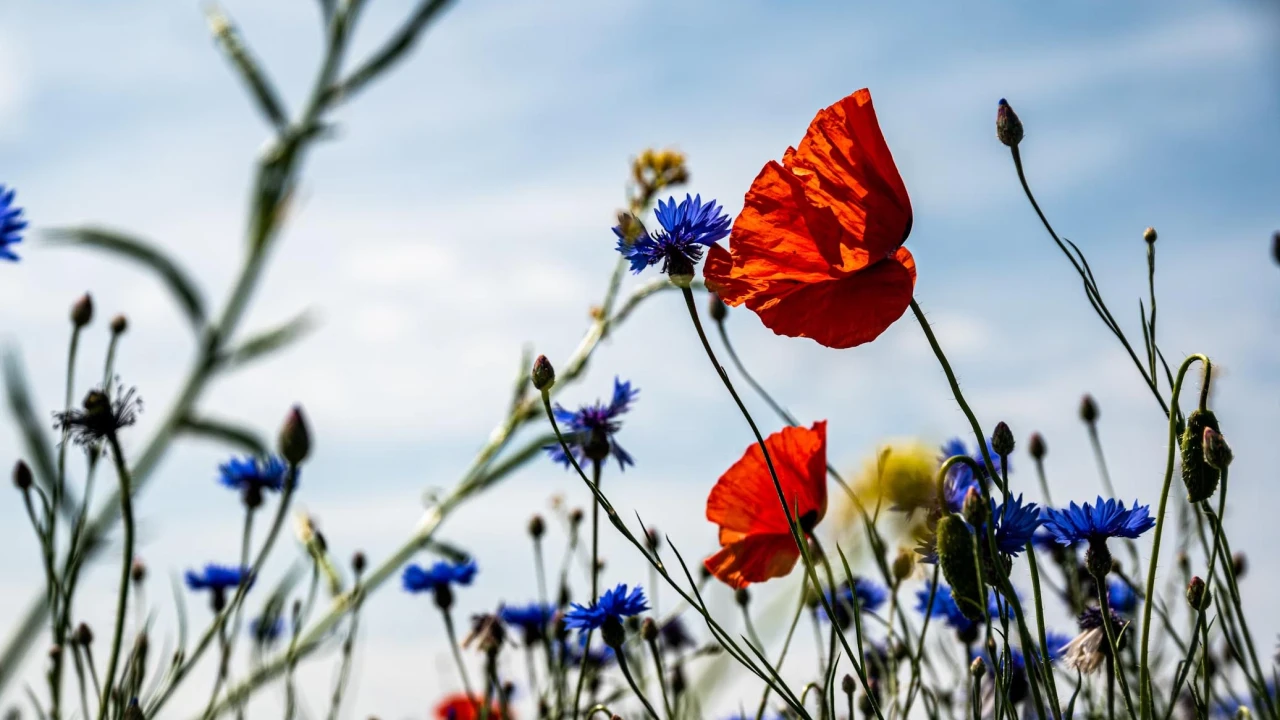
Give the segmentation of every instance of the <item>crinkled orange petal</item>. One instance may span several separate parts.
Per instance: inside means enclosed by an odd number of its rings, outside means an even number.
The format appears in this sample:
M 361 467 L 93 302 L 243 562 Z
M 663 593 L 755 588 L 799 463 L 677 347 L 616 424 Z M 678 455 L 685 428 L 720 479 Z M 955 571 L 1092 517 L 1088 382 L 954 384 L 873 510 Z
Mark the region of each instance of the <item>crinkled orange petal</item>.
M 707 518 L 721 526 L 721 543 L 726 542 L 725 531 L 748 535 L 760 533 L 789 534 L 789 528 L 763 454 L 758 444 L 753 443 L 739 460 L 721 476 L 709 495 L 706 511 Z M 826 421 L 819 421 L 810 428 L 788 427 L 769 436 L 765 441 L 782 489 L 797 519 L 810 512 L 815 513 L 814 524 L 824 516 L 827 504 L 826 489 Z
M 791 535 L 787 534 L 762 534 L 752 535 L 725 547 L 704 561 L 704 565 L 711 574 L 735 589 L 741 589 L 752 583 L 762 582 L 772 578 L 785 576 L 791 572 L 799 557 L 799 551 Z
M 794 337 L 808 337 L 827 347 L 846 348 L 869 342 L 877 337 L 903 314 L 911 302 L 916 277 L 914 259 L 906 248 L 899 248 L 892 259 L 883 260 L 867 269 L 848 277 L 820 283 L 798 284 L 789 287 L 780 295 L 748 303 L 764 324 L 778 334 Z
M 901 246 L 911 229 L 912 217 L 909 198 L 878 125 L 869 92 L 863 89 L 818 113 L 797 149 L 788 149 L 781 164 L 769 162 L 754 181 L 730 235 L 728 250 L 712 247 L 703 272 L 707 284 L 728 306 L 748 305 L 775 333 L 810 338 L 830 347 L 848 347 L 872 340 L 901 315 L 909 303 L 915 280 L 914 259 Z

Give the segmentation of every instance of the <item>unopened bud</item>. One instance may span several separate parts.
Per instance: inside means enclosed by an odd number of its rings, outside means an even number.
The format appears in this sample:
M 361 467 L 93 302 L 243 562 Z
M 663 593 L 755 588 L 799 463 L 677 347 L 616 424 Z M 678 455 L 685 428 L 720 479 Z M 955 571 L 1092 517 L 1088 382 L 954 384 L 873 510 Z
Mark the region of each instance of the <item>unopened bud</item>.
M 63 649 L 61 645 L 55 643 L 50 645 L 48 652 L 49 658 L 55 660 L 62 656 Z
M 1154 244 L 1157 239 L 1157 231 L 1152 227 L 1147 227 L 1143 234 L 1143 240 L 1149 244 Z
M 939 521 L 936 533 L 939 562 L 944 576 L 952 588 L 952 595 L 963 615 L 976 623 L 983 620 L 986 592 L 981 581 L 975 559 L 973 534 L 962 519 L 954 515 L 948 515 Z
M 367 559 L 365 553 L 358 551 L 353 554 L 351 562 L 352 568 L 355 575 L 358 576 L 362 575 L 367 565 Z
M 992 448 L 996 454 L 1002 457 L 1006 457 L 1012 454 L 1015 446 L 1015 440 L 1012 431 L 1006 423 L 1002 421 L 997 424 L 994 430 L 991 438 Z
M 751 598 L 750 593 L 747 588 L 741 588 L 737 590 L 736 589 L 734 597 L 735 601 L 739 606 L 744 607 L 748 606 Z
M 1273 235 L 1272 241 L 1273 259 L 1280 265 L 1280 231 L 1276 231 Z
M 18 460 L 15 464 L 12 475 L 14 486 L 25 493 L 33 485 L 33 478 L 31 470 L 27 464 L 22 460 Z
M 140 584 L 145 581 L 147 574 L 147 567 L 145 563 L 141 558 L 135 557 L 132 564 L 130 574 L 132 581 L 136 584 Z
M 555 371 L 549 360 L 543 355 L 539 355 L 533 365 L 531 372 L 531 380 L 534 388 L 540 391 L 546 390 L 553 386 L 556 378 Z
M 660 546 L 660 536 L 655 528 L 651 527 L 646 529 L 646 546 L 650 552 L 656 552 Z
M 1043 436 L 1037 432 L 1033 432 L 1029 438 L 1028 443 L 1028 450 L 1033 459 L 1037 461 L 1042 461 L 1047 452 L 1047 447 Z
M 574 508 L 569 515 L 569 520 L 572 526 L 576 526 L 580 525 L 584 518 L 584 511 L 580 508 Z
M 1086 394 L 1082 397 L 1079 413 L 1082 420 L 1086 423 L 1091 425 L 1095 423 L 1099 416 L 1099 411 L 1096 402 L 1091 395 Z
M 1006 100 L 1002 98 L 998 104 L 996 127 L 997 138 L 1006 146 L 1015 147 L 1020 143 L 1024 135 L 1024 129 L 1020 120 Z
M 1202 611 L 1207 610 L 1211 603 L 1211 593 L 1206 584 L 1200 577 L 1197 576 L 1192 578 L 1188 585 L 1186 593 L 1187 600 L 1192 609 L 1198 611 Z
M 1179 551 L 1176 556 L 1176 563 L 1179 569 L 1185 574 L 1190 572 L 1190 559 L 1188 555 L 1185 551 Z
M 1203 450 L 1205 462 L 1211 467 L 1220 471 L 1227 469 L 1234 457 L 1230 447 L 1223 436 L 1212 427 L 1205 427 L 1203 435 Z
M 969 669 L 970 676 L 975 679 L 980 679 L 985 675 L 986 669 L 986 665 L 982 658 L 975 658 L 972 662 Z
M 545 533 L 545 522 L 541 515 L 535 514 L 530 520 L 528 526 L 528 531 L 531 537 L 536 540 L 540 539 Z
M 727 307 L 715 292 L 709 293 L 709 313 L 713 320 L 718 323 L 724 321 L 727 316 Z
M 892 567 L 893 577 L 899 582 L 907 579 L 911 574 L 914 568 L 915 560 L 915 553 L 909 550 L 903 549 L 898 552 L 894 560 Z
M 74 326 L 78 328 L 86 326 L 92 321 L 93 315 L 93 303 L 90 295 L 86 293 L 73 305 L 71 313 L 71 319 Z
M 962 513 L 965 519 L 971 526 L 978 527 L 983 526 L 988 518 L 989 508 L 976 488 L 970 487 L 967 491 L 963 500 Z
M 659 637 L 659 629 L 655 621 L 651 617 L 646 617 L 641 624 L 641 637 L 647 642 L 653 642 Z
M 128 329 L 128 322 L 126 316 L 122 314 L 118 314 L 112 319 L 110 325 L 110 329 L 113 334 L 118 335 L 123 334 Z
M 852 695 L 855 690 L 855 683 L 854 679 L 851 675 L 846 673 L 843 677 L 841 683 L 843 692 L 847 695 Z
M 94 637 L 92 630 L 87 624 L 82 622 L 76 628 L 74 636 L 74 641 L 81 646 L 88 646 L 92 644 Z
M 1248 567 L 1247 559 L 1243 552 L 1235 552 L 1232 557 L 1232 570 L 1237 580 L 1241 579 L 1246 574 Z
M 309 454 L 311 447 L 310 433 L 300 405 L 295 405 L 291 410 L 281 429 L 279 437 L 279 453 L 290 464 L 296 466 L 301 464 Z
M 1181 471 L 1183 482 L 1187 490 L 1187 500 L 1194 504 L 1209 499 L 1215 492 L 1219 483 L 1219 471 L 1208 464 L 1204 449 L 1204 441 L 1206 428 L 1219 432 L 1219 424 L 1213 411 L 1195 409 L 1186 417 L 1186 426 L 1181 439 L 1180 447 L 1182 464 Z

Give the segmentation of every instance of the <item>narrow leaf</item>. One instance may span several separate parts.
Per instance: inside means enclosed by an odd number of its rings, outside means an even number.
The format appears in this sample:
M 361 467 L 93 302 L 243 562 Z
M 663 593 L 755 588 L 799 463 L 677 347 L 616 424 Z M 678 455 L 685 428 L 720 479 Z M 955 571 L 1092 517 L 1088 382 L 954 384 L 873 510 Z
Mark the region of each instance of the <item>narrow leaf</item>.
M 200 418 L 188 417 L 181 424 L 181 430 L 190 434 L 210 439 L 240 448 L 258 456 L 263 457 L 269 454 L 268 447 L 253 430 L 231 422 L 207 418 Z
M 252 336 L 226 353 L 220 362 L 228 366 L 241 366 L 278 350 L 300 339 L 312 331 L 316 325 L 314 315 L 304 312 L 281 325 Z
M 288 118 L 282 101 L 256 60 L 250 52 L 239 31 L 221 7 L 211 3 L 206 12 L 207 18 L 210 28 L 219 47 L 227 56 L 252 95 L 259 109 L 269 122 L 280 132 L 284 132 L 289 126 Z

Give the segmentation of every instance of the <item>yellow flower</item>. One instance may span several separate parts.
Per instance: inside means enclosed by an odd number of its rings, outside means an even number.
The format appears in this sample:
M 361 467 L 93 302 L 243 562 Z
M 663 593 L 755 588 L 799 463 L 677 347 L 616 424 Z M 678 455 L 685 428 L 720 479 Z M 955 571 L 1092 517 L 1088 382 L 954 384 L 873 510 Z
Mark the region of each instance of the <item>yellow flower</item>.
M 880 509 L 878 524 L 881 534 L 889 538 L 905 539 L 914 537 L 925 518 L 923 513 L 883 512 L 891 508 L 910 509 L 925 507 L 931 504 L 936 492 L 935 481 L 939 463 L 938 446 L 916 439 L 888 439 L 878 447 L 875 453 L 865 459 L 858 473 L 851 478 L 850 486 L 859 503 L 870 515 Z M 834 516 L 837 534 L 856 543 L 864 534 L 858 527 L 861 520 L 858 505 L 841 491 Z

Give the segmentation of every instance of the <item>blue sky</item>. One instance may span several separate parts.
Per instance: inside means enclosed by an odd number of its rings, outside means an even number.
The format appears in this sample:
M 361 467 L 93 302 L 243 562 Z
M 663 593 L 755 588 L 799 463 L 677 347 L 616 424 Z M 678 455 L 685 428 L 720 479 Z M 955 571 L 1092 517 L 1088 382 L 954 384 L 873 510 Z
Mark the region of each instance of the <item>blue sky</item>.
M 1160 342 L 1171 359 L 1204 350 L 1224 368 L 1215 401 L 1236 454 L 1230 527 L 1265 569 L 1280 419 L 1280 292 L 1269 250 L 1280 194 L 1280 17 L 1264 2 L 942 6 L 914 13 L 898 5 L 638 2 L 542 4 L 461 0 L 397 72 L 336 114 L 339 135 L 310 158 L 297 208 L 245 328 L 262 328 L 310 308 L 322 324 L 303 344 L 214 387 L 202 406 L 271 432 L 292 402 L 303 401 L 313 419 L 318 448 L 301 496 L 341 555 L 361 547 L 375 559 L 395 548 L 421 515 L 423 491 L 449 487 L 500 416 L 523 343 L 559 359 L 572 352 L 614 262 L 608 225 L 623 196 L 628 159 L 646 146 L 674 146 L 688 154 L 695 192 L 720 199 L 732 213 L 761 165 L 798 141 L 815 110 L 868 86 L 917 213 L 909 246 L 919 262 L 918 294 L 982 422 L 1008 421 L 1021 441 L 1034 428 L 1048 438 L 1053 486 L 1069 499 L 1088 500 L 1100 487 L 1076 408 L 1081 392 L 1097 396 L 1112 473 L 1123 497 L 1155 502 L 1165 450 L 1163 419 L 1121 350 L 1091 313 L 1075 278 L 1028 208 L 993 123 L 996 100 L 1007 96 L 1028 127 L 1023 151 L 1032 185 L 1057 228 L 1086 251 L 1113 310 L 1133 337 L 1146 279 L 1142 228 L 1159 229 Z M 6 3 L 0 15 L 0 181 L 15 187 L 38 228 L 95 221 L 152 238 L 197 272 L 211 301 L 222 298 L 239 261 L 249 168 L 267 132 L 211 43 L 197 3 Z M 615 372 L 643 388 L 625 436 L 638 467 L 609 481 L 617 506 L 636 509 L 694 557 L 712 550 L 715 534 L 701 514 L 708 487 L 750 439 L 697 345 L 676 296 L 654 298 L 598 354 L 586 381 L 563 396 L 571 403 L 606 394 Z M 729 323 L 748 364 L 803 420 L 830 419 L 832 461 L 852 468 L 885 437 L 916 436 L 939 442 L 965 426 L 918 328 L 906 317 L 874 344 L 841 353 L 773 335 L 741 311 Z M 122 311 L 132 319 L 118 368 L 148 401 L 135 446 L 160 415 L 186 370 L 192 348 L 182 320 L 153 279 L 107 259 L 41 246 L 34 232 L 20 265 L 2 268 L 0 337 L 21 352 L 45 407 L 61 395 L 67 307 L 89 289 L 103 318 Z M 160 577 L 204 560 L 229 560 L 239 531 L 235 503 L 213 480 L 221 449 L 189 442 L 170 455 L 141 503 L 142 552 Z M 453 683 L 438 621 L 421 602 L 390 588 L 372 601 L 353 716 L 418 717 Z M 483 570 L 465 610 L 524 600 L 533 592 L 523 522 L 555 493 L 585 504 L 578 484 L 557 469 L 538 463 L 450 519 L 443 536 L 474 551 Z M 320 31 L 311 2 L 229 3 L 228 8 L 294 108 L 315 66 Z M 17 502 L 0 505 L 0 538 L 18 550 L 0 559 L 0 618 L 16 613 L 39 579 L 37 556 Z M 370 1 L 353 53 L 362 56 L 411 8 L 407 1 Z M 610 580 L 635 582 L 642 570 L 622 545 L 606 539 Z M 1261 611 L 1276 584 L 1260 571 L 1246 583 L 1247 602 Z M 91 576 L 90 592 L 109 593 L 115 583 L 105 565 Z M 1035 496 L 1029 461 L 1019 450 L 1017 482 Z M 328 685 L 328 658 L 305 675 L 317 690 Z M 16 437 L 0 428 L 0 458 L 17 455 Z M 106 608 L 84 602 L 83 615 L 105 627 Z M 99 358 L 106 333 L 100 322 L 86 357 Z M 162 579 L 150 597 L 171 620 Z M 1280 625 L 1262 615 L 1260 637 L 1273 638 Z M 97 359 L 82 369 L 85 384 L 98 374 Z M 792 591 L 776 581 L 761 596 Z

